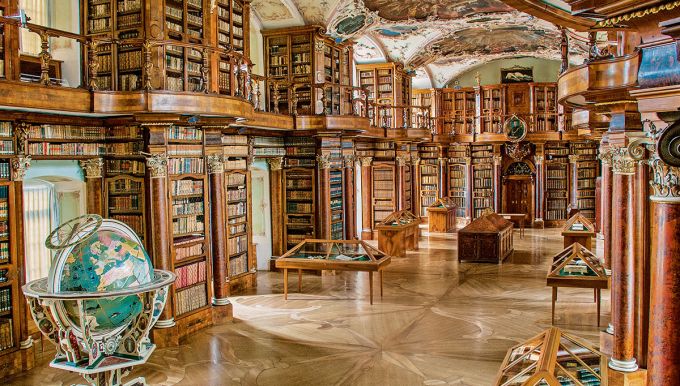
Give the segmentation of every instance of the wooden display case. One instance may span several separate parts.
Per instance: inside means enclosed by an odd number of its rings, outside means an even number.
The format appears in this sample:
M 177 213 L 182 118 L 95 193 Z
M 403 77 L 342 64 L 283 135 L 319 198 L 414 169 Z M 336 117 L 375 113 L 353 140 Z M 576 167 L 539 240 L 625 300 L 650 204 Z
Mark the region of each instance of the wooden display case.
M 447 197 L 443 197 L 437 199 L 434 203 L 427 208 L 428 215 L 429 231 L 432 232 L 442 232 L 446 233 L 455 231 L 456 227 L 456 214 L 457 206 L 452 200 Z
M 561 233 L 564 238 L 564 246 L 565 248 L 574 243 L 579 243 L 588 249 L 592 249 L 592 238 L 596 235 L 594 224 L 580 212 L 578 212 L 568 220 L 563 227 Z
M 266 86 L 267 98 L 271 111 L 279 112 L 283 114 L 308 115 L 323 113 L 329 115 L 352 114 L 351 94 L 348 87 L 352 87 L 352 78 L 349 72 L 351 67 L 348 62 L 352 57 L 352 43 L 338 43 L 324 34 L 320 26 L 303 26 L 263 31 L 265 59 L 265 72 L 268 76 Z
M 391 214 L 374 227 L 378 232 L 378 248 L 393 256 L 404 257 L 407 250 L 418 250 L 418 243 L 420 236 L 419 219 L 409 211 L 398 211 Z
M 307 239 L 298 244 L 276 260 L 275 264 L 277 268 L 284 270 L 284 299 L 287 300 L 288 288 L 288 269 L 298 269 L 298 291 L 301 292 L 302 286 L 302 270 L 365 271 L 369 273 L 369 294 L 370 304 L 373 304 L 373 272 L 378 272 L 380 277 L 380 295 L 383 296 L 383 278 L 382 271 L 392 261 L 390 256 L 360 240 L 337 240 Z
M 483 262 L 500 263 L 512 253 L 514 249 L 513 240 L 513 223 L 507 220 L 495 213 L 490 213 L 476 219 L 462 229 L 458 231 L 458 261 Z
M 554 324 L 555 310 L 555 304 L 557 300 L 557 287 L 587 288 L 591 288 L 595 291 L 594 295 L 597 306 L 597 325 L 600 326 L 600 315 L 601 289 L 608 289 L 611 281 L 597 256 L 578 242 L 575 242 L 553 257 L 553 262 L 547 276 L 547 285 L 552 287 L 552 324 Z
M 608 382 L 608 360 L 606 356 L 581 339 L 563 332 L 557 328 L 553 327 L 532 338 L 509 349 L 496 378 L 494 385 L 499 386 L 572 385 L 589 385 L 606 386 Z

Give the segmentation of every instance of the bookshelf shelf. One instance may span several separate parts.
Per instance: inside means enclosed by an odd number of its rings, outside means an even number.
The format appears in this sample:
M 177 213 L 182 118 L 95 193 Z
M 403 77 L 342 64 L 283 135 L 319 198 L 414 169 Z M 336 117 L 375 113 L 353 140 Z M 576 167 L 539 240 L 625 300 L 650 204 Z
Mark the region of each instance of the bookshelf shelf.
M 316 195 L 316 178 L 314 168 L 307 168 L 293 167 L 284 170 L 285 201 L 284 216 L 285 229 L 284 234 L 284 246 L 286 250 L 292 247 L 305 239 L 316 237 L 316 217 L 315 213 Z M 302 197 L 307 198 L 312 201 L 302 203 L 288 200 L 291 198 L 295 199 Z
M 465 161 L 467 154 L 467 146 L 455 145 L 448 148 L 449 165 L 448 167 L 449 189 L 448 196 L 456 206 L 456 216 L 459 218 L 467 217 L 467 190 L 468 188 L 467 173 L 468 166 Z
M 249 171 L 245 170 L 232 170 L 225 173 L 225 182 L 227 209 L 227 255 L 229 256 L 228 277 L 239 276 L 252 270 L 251 247 L 250 203 L 249 199 L 251 195 L 250 186 L 250 176 Z
M 397 210 L 396 200 L 395 167 L 394 162 L 375 162 L 372 169 L 373 193 L 373 218 L 374 228 L 391 214 Z
M 493 180 L 494 176 L 493 163 L 493 145 L 471 145 L 472 169 L 472 209 L 473 219 L 480 217 L 483 211 L 487 208 L 493 208 Z
M 545 161 L 546 173 L 545 196 L 545 221 L 565 221 L 567 218 L 567 208 L 569 204 L 569 174 L 568 170 L 570 149 L 567 143 L 559 142 L 551 142 L 545 144 Z
M 575 186 L 575 192 L 576 196 L 572 202 L 576 202 L 577 207 L 583 215 L 591 221 L 595 221 L 595 213 L 596 203 L 595 194 L 596 182 L 599 172 L 599 163 L 597 157 L 598 148 L 596 142 L 573 142 L 570 144 L 572 154 L 578 156 L 578 160 L 576 164 L 576 174 L 575 172 L 576 181 L 571 181 Z
M 439 169 L 437 162 L 440 152 L 438 146 L 428 145 L 421 145 L 419 148 L 419 155 L 421 159 L 419 174 L 420 178 L 419 184 L 420 194 L 420 207 L 419 211 L 421 217 L 427 217 L 428 213 L 426 209 L 435 202 L 439 195 Z
M 16 232 L 14 220 L 4 216 L 0 221 L 0 275 L 7 280 L 0 283 L 0 355 L 16 351 L 19 347 L 19 322 L 20 318 L 19 301 L 23 301 L 23 296 L 19 288 L 19 281 L 12 279 L 21 271 L 20 262 L 17 257 L 15 243 Z M 12 181 L 0 181 L 0 214 L 14 213 L 14 186 Z

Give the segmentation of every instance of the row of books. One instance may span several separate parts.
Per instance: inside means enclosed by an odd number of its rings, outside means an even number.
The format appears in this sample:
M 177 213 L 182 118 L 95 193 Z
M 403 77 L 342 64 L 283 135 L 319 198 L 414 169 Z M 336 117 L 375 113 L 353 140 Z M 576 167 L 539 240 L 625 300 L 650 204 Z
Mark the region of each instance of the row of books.
M 451 177 L 449 183 L 450 181 L 450 186 L 453 188 L 465 188 L 466 186 L 466 179 L 463 177 L 455 178 Z
M 199 233 L 203 232 L 205 228 L 204 219 L 204 215 L 195 215 L 195 216 L 175 218 L 173 220 L 173 234 L 178 235 L 182 234 L 195 233 Z
M 0 264 L 4 264 L 8 263 L 10 258 L 9 249 L 9 242 L 5 241 L 1 241 L 3 242 L 0 242 Z
M 594 208 L 595 206 L 595 198 L 578 198 L 577 201 L 578 207 L 582 209 L 585 208 Z
M 236 160 L 225 160 L 224 163 L 224 168 L 228 170 L 243 170 L 247 169 L 247 160 L 243 159 L 238 159 Z
M 141 88 L 141 76 L 136 74 L 125 74 L 119 76 L 119 87 L 118 87 L 120 91 L 133 91 L 137 90 Z
M 567 193 L 566 189 L 561 189 L 557 190 L 547 190 L 546 193 L 546 197 L 550 199 L 555 199 L 557 198 L 562 199 L 566 199 L 567 197 Z
M 179 315 L 190 312 L 203 307 L 207 305 L 207 294 L 205 285 L 198 285 L 175 292 L 176 304 L 176 313 Z
M 597 170 L 594 168 L 580 168 L 580 166 L 577 170 L 577 174 L 578 178 L 596 178 L 597 176 Z
M 176 180 L 172 181 L 171 188 L 171 193 L 173 196 L 186 195 L 194 195 L 203 194 L 203 181 L 198 180 Z
M 142 54 L 141 50 L 136 50 L 134 51 L 129 51 L 123 52 L 118 55 L 118 66 L 120 70 L 127 70 L 142 69 Z
M 229 260 L 229 276 L 236 276 L 248 272 L 248 266 L 247 262 L 248 258 L 247 254 L 245 254 Z
M 577 183 L 577 188 L 580 189 L 594 189 L 596 186 L 596 180 L 594 179 L 579 179 Z
M 122 222 L 126 224 L 135 231 L 135 232 L 140 238 L 144 238 L 143 214 L 132 215 L 128 214 L 123 215 L 117 214 L 110 215 L 110 219 L 116 220 Z
M 132 160 L 106 160 L 106 169 L 107 173 L 114 174 L 145 174 L 145 165 L 143 162 Z
M 10 166 L 9 162 L 0 161 L 0 179 L 9 179 L 10 177 Z
M 227 198 L 229 201 L 246 200 L 247 196 L 247 192 L 246 189 L 231 189 L 227 191 Z
M 247 214 L 246 209 L 247 211 L 247 203 L 243 202 L 239 202 L 237 203 L 228 205 L 228 216 L 231 217 L 243 216 Z
M 204 252 L 204 243 L 197 243 L 187 246 L 175 246 L 175 260 L 181 260 L 202 255 Z
M 244 252 L 248 250 L 248 235 L 240 235 L 242 236 L 233 237 L 228 240 L 228 250 L 230 256 Z
M 12 310 L 12 305 L 11 288 L 4 287 L 6 288 L 0 288 L 0 312 L 4 312 Z
M 285 156 L 286 152 L 284 148 L 254 148 L 253 151 L 253 155 L 258 156 Z
M 129 179 L 116 179 L 118 180 L 109 181 L 108 184 L 109 189 L 109 193 L 113 193 L 117 194 L 121 193 L 134 194 L 141 192 L 143 182 Z
M 203 145 L 168 145 L 167 148 L 168 155 L 175 156 L 197 156 L 199 157 L 203 155 Z
M 286 188 L 291 189 L 310 189 L 312 186 L 312 182 L 311 178 L 309 179 L 292 179 L 288 178 L 286 181 Z
M 191 127 L 175 126 L 171 126 L 168 130 L 168 140 L 186 140 L 201 141 L 203 137 L 203 131 L 200 129 Z
M 168 172 L 171 174 L 204 174 L 204 163 L 202 158 L 172 158 L 168 160 Z
M 241 186 L 245 185 L 246 179 L 246 175 L 241 173 L 232 173 L 228 175 L 227 180 L 227 184 L 230 186 Z
M 473 182 L 473 186 L 476 191 L 479 188 L 489 188 L 493 187 L 493 180 L 489 178 L 482 178 L 484 179 L 475 178 Z
M 566 179 L 547 179 L 546 182 L 546 189 L 549 190 L 553 189 L 556 190 L 562 190 L 567 189 L 567 186 Z
M 239 223 L 241 224 L 234 225 L 230 225 L 229 228 L 229 234 L 232 235 L 243 233 L 247 232 L 247 223 Z
M 173 199 L 172 208 L 172 212 L 173 216 L 192 215 L 199 215 L 204 213 L 204 205 L 202 197 L 193 197 L 189 198 Z
M 7 121 L 1 121 L 0 124 L 0 137 L 11 137 L 13 132 L 12 127 L 12 123 Z
M 175 286 L 176 290 L 178 290 L 201 282 L 205 282 L 207 274 L 206 269 L 206 265 L 205 261 L 199 261 L 191 264 L 176 268 L 175 271 L 177 278 L 175 282 Z
M 45 125 L 33 125 L 28 128 L 28 137 L 31 139 L 87 139 L 96 140 L 105 138 L 103 127 L 89 126 L 54 125 L 43 124 Z
M 481 188 L 474 187 L 476 188 L 473 191 L 473 196 L 476 197 L 491 197 L 493 194 L 493 189 Z
M 312 191 L 308 190 L 292 190 L 286 192 L 286 197 L 287 199 L 298 200 L 312 200 L 313 198 Z
M 546 220 L 565 220 L 566 218 L 566 208 L 564 209 L 550 209 L 546 210 Z
M 141 210 L 141 204 L 139 195 L 131 195 L 129 196 L 115 196 L 109 197 L 109 210 L 112 212 L 123 210 Z
M 109 17 L 107 18 L 103 18 L 99 19 L 89 20 L 88 25 L 88 30 L 90 34 L 105 32 L 111 29 L 111 18 Z
M 546 209 L 551 210 L 562 210 L 566 209 L 567 204 L 566 199 L 559 199 L 557 200 L 548 200 L 546 203 Z
M 289 202 L 286 203 L 287 211 L 289 213 L 313 213 L 313 205 L 309 203 Z
M 567 172 L 566 168 L 562 168 L 556 169 L 552 168 L 548 168 L 546 175 L 548 179 L 553 178 L 566 178 L 567 176 Z
M 394 190 L 395 186 L 392 180 L 374 180 L 374 189 L 377 190 L 387 190 L 392 191 Z
M 438 177 L 436 176 L 422 176 L 421 179 L 421 183 L 424 184 L 430 184 L 434 185 L 438 184 Z
M 103 144 L 91 143 L 63 143 L 59 144 L 55 143 L 29 143 L 29 153 L 32 155 L 77 155 L 102 155 L 106 154 L 106 148 Z
M 13 328 L 13 319 L 6 319 L 2 318 L 4 319 L 0 319 L 0 351 L 2 351 L 14 347 L 14 343 L 13 341 L 14 337 Z M 0 297 L 2 294 L 0 292 Z

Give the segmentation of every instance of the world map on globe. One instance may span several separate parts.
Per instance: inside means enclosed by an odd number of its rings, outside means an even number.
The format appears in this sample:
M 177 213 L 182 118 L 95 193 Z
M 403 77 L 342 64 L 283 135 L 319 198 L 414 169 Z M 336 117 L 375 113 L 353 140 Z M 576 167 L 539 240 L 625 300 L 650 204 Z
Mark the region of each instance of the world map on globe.
M 110 230 L 99 229 L 85 240 L 77 244 L 63 260 L 63 267 L 60 267 L 59 292 L 106 292 L 138 287 L 151 282 L 153 271 L 150 259 L 144 248 L 135 241 L 120 233 Z M 89 325 L 93 331 L 108 331 L 124 325 L 141 312 L 143 305 L 138 294 L 113 298 L 94 300 L 85 300 L 84 305 Z M 64 301 L 64 307 L 69 318 L 76 326 L 80 326 L 80 318 L 76 301 Z

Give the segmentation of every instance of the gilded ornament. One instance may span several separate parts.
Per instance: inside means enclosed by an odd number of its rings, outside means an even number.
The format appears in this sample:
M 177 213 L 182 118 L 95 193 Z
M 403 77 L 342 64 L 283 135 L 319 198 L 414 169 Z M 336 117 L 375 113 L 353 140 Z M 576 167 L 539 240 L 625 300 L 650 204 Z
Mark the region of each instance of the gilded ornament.
M 224 172 L 224 158 L 223 154 L 211 154 L 207 156 L 207 166 L 208 174 L 220 174 Z
M 544 156 L 542 155 L 535 155 L 534 158 L 534 162 L 536 165 L 540 165 L 543 164 L 544 160 Z
M 612 164 L 612 170 L 614 174 L 623 175 L 635 175 L 636 166 L 638 161 L 632 158 L 629 153 L 627 148 L 612 148 L 613 153 Z
M 274 157 L 272 158 L 267 158 L 267 163 L 269 164 L 270 170 L 275 171 L 282 170 L 284 161 L 283 157 Z
M 355 155 L 344 155 L 343 158 L 343 164 L 345 168 L 354 168 L 356 157 Z
M 396 157 L 396 161 L 398 166 L 406 166 L 410 158 L 410 156 L 406 155 L 400 155 Z
M 373 157 L 360 157 L 360 162 L 362 167 L 370 167 L 372 163 L 373 159 Z
M 494 166 L 500 166 L 502 163 L 502 155 L 495 155 L 494 154 L 493 159 Z
M 163 178 L 167 176 L 168 172 L 167 168 L 168 162 L 168 158 L 167 154 L 163 153 L 155 153 L 146 158 L 146 165 L 149 171 L 150 178 Z
M 12 181 L 22 181 L 30 165 L 31 161 L 31 155 L 25 156 L 19 156 L 11 160 L 12 166 Z
M 331 158 L 330 154 L 324 154 L 320 155 L 316 155 L 318 156 L 316 157 L 318 165 L 320 169 L 330 169 L 331 165 Z
M 85 177 L 89 179 L 92 178 L 102 178 L 103 164 L 103 158 L 92 158 L 94 159 L 81 160 L 80 163 L 81 168 L 85 171 Z
M 579 155 L 569 155 L 568 158 L 570 163 L 577 163 L 579 160 Z
M 654 192 L 653 198 L 672 199 L 680 199 L 680 168 L 671 166 L 666 163 L 655 155 L 648 163 L 652 170 L 650 184 Z

